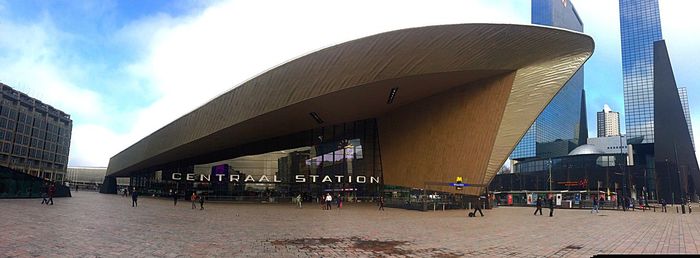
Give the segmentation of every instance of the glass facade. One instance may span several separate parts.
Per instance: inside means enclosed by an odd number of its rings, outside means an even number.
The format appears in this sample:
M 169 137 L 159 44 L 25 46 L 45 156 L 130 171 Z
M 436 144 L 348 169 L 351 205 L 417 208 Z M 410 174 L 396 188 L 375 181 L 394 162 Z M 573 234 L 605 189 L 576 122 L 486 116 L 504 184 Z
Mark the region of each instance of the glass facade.
M 72 128 L 72 122 L 70 116 L 23 93 L 15 90 L 8 86 L 0 83 L 0 89 L 2 96 L 0 100 L 0 164 L 31 175 L 60 182 L 64 180 L 67 166 Z
M 511 194 L 511 204 L 517 205 L 534 204 L 526 200 L 528 193 L 543 194 L 564 193 L 564 200 L 572 200 L 577 192 L 582 199 L 586 199 L 588 195 L 600 195 L 607 198 L 622 195 L 623 191 L 623 170 L 629 179 L 634 181 L 636 177 L 630 176 L 632 172 L 626 165 L 626 156 L 622 154 L 590 154 L 586 155 L 566 156 L 546 159 L 529 159 L 515 164 L 513 168 L 514 173 L 496 175 L 489 186 L 489 190 L 494 192 L 502 205 L 507 203 L 507 195 Z
M 335 196 L 340 195 L 349 200 L 378 197 L 382 184 L 381 178 L 382 174 L 377 133 L 376 120 L 370 119 L 319 128 L 251 144 L 263 149 L 278 149 L 258 154 L 241 156 L 226 160 L 205 164 L 194 164 L 167 168 L 160 170 L 144 172 L 132 177 L 130 187 L 136 187 L 137 191 L 158 195 L 171 195 L 173 191 L 181 195 L 188 196 L 193 192 L 206 195 L 208 199 L 235 200 L 267 200 L 293 197 L 300 194 L 307 200 L 312 200 L 326 193 L 331 193 Z
M 538 117 L 515 148 L 511 155 L 511 159 L 517 159 L 533 157 L 550 157 L 567 155 L 573 149 L 579 145 L 584 144 L 587 137 L 587 129 L 585 125 L 585 112 L 582 116 L 582 106 L 584 79 L 583 68 L 580 69 L 563 87 Z M 584 27 L 573 5 L 568 0 L 532 0 L 532 23 L 537 24 L 564 28 L 582 32 Z
M 691 139 L 691 142 L 694 148 L 694 139 L 691 120 L 690 119 L 690 113 L 689 108 L 688 97 L 687 88 L 683 87 L 679 87 L 681 88 L 678 88 L 678 92 L 681 102 L 685 118 L 687 124 Z
M 618 196 L 624 196 L 637 200 L 643 199 L 650 200 L 657 200 L 662 193 L 664 184 L 672 174 L 673 169 L 668 164 L 664 164 L 664 171 L 657 175 L 654 156 L 649 154 L 654 148 L 654 144 L 640 144 L 635 146 L 634 165 L 628 166 L 627 154 L 621 152 L 617 153 L 606 153 L 570 155 L 560 157 L 523 159 L 513 165 L 513 173 L 497 174 L 490 183 L 488 189 L 496 195 L 501 204 L 508 203 L 514 205 L 525 204 L 529 194 L 563 194 L 564 200 L 572 200 L 577 192 L 581 200 L 588 198 L 583 195 L 599 195 L 610 200 Z M 527 204 L 534 204 L 527 200 Z
M 658 0 L 619 0 L 622 58 L 625 114 L 626 132 L 629 139 L 641 137 L 643 143 L 654 143 L 654 99 L 653 86 L 654 82 L 653 73 L 653 43 L 662 39 Z

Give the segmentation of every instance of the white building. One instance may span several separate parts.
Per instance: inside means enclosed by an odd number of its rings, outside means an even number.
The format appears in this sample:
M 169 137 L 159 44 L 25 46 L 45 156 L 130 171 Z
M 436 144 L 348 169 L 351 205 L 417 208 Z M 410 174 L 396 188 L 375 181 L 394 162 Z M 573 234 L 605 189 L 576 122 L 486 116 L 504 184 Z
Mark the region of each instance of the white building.
M 71 188 L 78 187 L 82 189 L 86 188 L 93 189 L 98 189 L 102 184 L 104 180 L 106 173 L 107 167 L 68 167 L 66 176 L 64 180 L 66 182 L 68 182 Z M 129 178 L 117 178 L 117 185 L 129 185 Z
M 620 136 L 620 131 L 619 112 L 613 112 L 609 106 L 605 104 L 602 112 L 597 112 L 597 137 Z
M 592 138 L 588 138 L 587 143 L 595 146 L 606 154 L 614 154 L 627 153 L 627 140 L 625 136 L 615 136 Z

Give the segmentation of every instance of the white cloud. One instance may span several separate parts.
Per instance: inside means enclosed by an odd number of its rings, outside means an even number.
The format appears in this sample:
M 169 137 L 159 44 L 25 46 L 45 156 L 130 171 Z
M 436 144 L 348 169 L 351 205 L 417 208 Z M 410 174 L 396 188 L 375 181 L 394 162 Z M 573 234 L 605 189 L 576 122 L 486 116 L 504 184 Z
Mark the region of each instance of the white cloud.
M 75 78 L 84 76 L 83 72 L 79 65 L 70 62 L 72 57 L 62 52 L 60 42 L 65 39 L 67 35 L 55 30 L 51 22 L 45 19 L 35 24 L 23 25 L 0 20 L 0 53 L 0 81 L 71 115 L 74 120 L 93 121 L 103 120 L 105 115 L 100 95 L 78 84 Z M 89 144 L 78 144 L 84 142 L 93 144 L 101 141 L 102 137 L 91 138 L 92 135 L 81 134 L 73 132 L 71 153 L 101 153 L 97 151 L 85 151 L 93 146 Z M 93 165 L 104 164 L 104 162 L 87 162 L 86 165 Z M 103 151 L 103 155 L 109 155 Z M 76 156 L 71 155 L 71 159 Z
M 134 76 L 144 77 L 160 95 L 159 99 L 138 114 L 132 132 L 143 137 L 250 78 L 264 71 L 294 58 L 324 47 L 365 36 L 397 29 L 438 24 L 474 22 L 527 23 L 530 18 L 505 2 L 494 4 L 489 2 L 465 1 L 445 1 L 438 5 L 421 1 L 356 1 L 349 5 L 344 2 L 312 1 L 228 1 L 212 5 L 194 17 L 174 18 L 162 14 L 136 22 L 124 28 L 117 37 L 138 46 L 145 46 L 144 58 L 130 65 L 130 70 Z
M 41 21 L 27 25 L 1 20 L 0 35 L 12 35 L 12 37 L 0 37 L 0 80 L 72 115 L 74 126 L 69 165 L 82 166 L 106 166 L 110 157 L 147 135 L 229 89 L 266 70 L 294 58 L 324 47 L 361 37 L 395 29 L 436 24 L 473 22 L 528 23 L 529 15 L 506 1 L 445 1 L 438 4 L 415 1 L 357 1 L 352 3 L 320 1 L 228 1 L 215 3 L 188 16 L 172 17 L 166 14 L 158 14 L 135 21 L 115 33 L 113 43 L 129 49 L 141 57 L 110 74 L 90 74 L 89 61 L 74 56 L 80 50 L 72 49 L 61 43 L 85 36 L 67 34 L 55 28 L 48 13 Z M 157 100 L 143 109 L 134 111 L 121 108 L 104 106 L 105 101 L 111 97 L 88 89 L 114 85 L 81 85 L 93 83 L 96 76 L 119 79 L 119 84 L 135 92 L 156 92 Z M 125 128 L 114 128 L 114 123 L 129 123 Z

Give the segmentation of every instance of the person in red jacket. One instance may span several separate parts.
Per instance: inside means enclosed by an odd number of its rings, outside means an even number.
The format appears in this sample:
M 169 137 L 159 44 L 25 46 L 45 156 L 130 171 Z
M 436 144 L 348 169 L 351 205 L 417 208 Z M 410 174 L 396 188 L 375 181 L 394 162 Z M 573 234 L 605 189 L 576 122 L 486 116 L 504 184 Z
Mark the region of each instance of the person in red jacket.
M 48 190 L 48 194 L 49 202 L 48 200 L 47 205 L 50 201 L 50 203 L 49 205 L 53 205 L 53 197 L 55 194 L 56 189 L 54 184 L 52 183 L 49 188 Z

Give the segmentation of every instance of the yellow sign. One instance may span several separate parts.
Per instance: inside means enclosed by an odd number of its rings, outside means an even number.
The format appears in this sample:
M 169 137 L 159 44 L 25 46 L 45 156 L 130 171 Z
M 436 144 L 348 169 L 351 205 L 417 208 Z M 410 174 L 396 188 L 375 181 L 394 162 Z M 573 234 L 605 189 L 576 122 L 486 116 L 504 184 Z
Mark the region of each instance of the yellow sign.
M 457 181 L 459 182 L 462 181 L 462 177 L 457 177 L 456 180 Z

